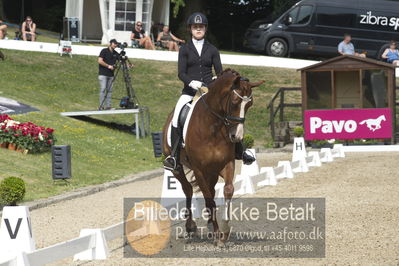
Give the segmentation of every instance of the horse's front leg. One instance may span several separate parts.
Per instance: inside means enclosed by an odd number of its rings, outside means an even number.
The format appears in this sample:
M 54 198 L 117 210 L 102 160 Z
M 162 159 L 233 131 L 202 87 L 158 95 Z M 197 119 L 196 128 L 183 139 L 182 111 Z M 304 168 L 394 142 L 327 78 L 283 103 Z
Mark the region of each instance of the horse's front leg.
M 216 243 L 218 239 L 220 234 L 219 232 L 219 228 L 216 217 L 216 205 L 214 200 L 215 192 L 214 186 L 217 181 L 218 175 L 212 175 L 208 173 L 205 174 L 201 171 L 197 170 L 194 171 L 197 182 L 204 196 L 206 209 L 208 213 L 208 229 L 211 224 L 213 227 L 213 236 Z M 206 174 L 208 178 L 204 178 Z
M 176 178 L 178 179 L 182 186 L 183 192 L 185 193 L 186 199 L 186 211 L 187 209 L 186 216 L 186 225 L 185 225 L 187 234 L 188 233 L 193 233 L 197 232 L 197 226 L 194 220 L 193 221 L 192 210 L 192 200 L 193 190 L 192 185 L 188 181 L 184 172 L 181 168 L 177 173 L 177 171 L 173 173 Z
M 231 215 L 230 216 L 231 208 L 230 210 L 232 198 L 234 193 L 234 187 L 233 183 L 235 167 L 235 160 L 231 160 L 225 167 L 221 172 L 220 174 L 224 179 L 225 183 L 224 190 L 224 208 L 221 225 L 222 239 L 222 241 L 226 241 L 229 237 L 230 229 L 229 223 Z

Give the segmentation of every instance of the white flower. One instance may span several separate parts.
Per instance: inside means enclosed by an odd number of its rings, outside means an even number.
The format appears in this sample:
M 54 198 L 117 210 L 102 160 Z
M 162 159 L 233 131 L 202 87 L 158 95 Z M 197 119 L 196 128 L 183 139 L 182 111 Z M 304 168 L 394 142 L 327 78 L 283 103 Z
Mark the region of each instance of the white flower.
M 20 122 L 13 120 L 5 120 L 6 124 L 7 122 L 7 127 L 8 127 L 20 124 Z
M 327 141 L 329 143 L 331 143 L 329 144 L 335 143 L 335 139 L 331 139 Z
M 44 139 L 41 133 L 39 133 L 38 137 L 40 141 L 43 141 Z

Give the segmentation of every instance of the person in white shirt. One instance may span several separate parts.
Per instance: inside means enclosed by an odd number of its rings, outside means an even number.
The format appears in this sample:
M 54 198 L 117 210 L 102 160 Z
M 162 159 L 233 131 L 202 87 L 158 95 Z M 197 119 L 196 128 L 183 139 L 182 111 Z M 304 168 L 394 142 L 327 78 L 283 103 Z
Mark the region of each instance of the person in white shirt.
M 365 58 L 367 56 L 363 53 L 359 53 L 355 52 L 355 49 L 353 44 L 351 41 L 351 35 L 347 34 L 344 35 L 344 40 L 338 44 L 338 53 L 342 55 L 347 55 L 345 54 L 352 55 L 353 55 Z

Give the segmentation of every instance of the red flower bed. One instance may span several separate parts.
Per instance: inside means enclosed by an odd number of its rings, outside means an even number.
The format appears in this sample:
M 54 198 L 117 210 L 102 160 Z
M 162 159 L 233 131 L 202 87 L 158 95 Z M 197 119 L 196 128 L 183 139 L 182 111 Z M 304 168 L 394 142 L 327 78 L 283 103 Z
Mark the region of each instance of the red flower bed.
M 54 144 L 55 140 L 54 134 L 54 129 L 38 126 L 31 122 L 21 123 L 12 119 L 12 118 L 7 115 L 0 115 L 0 143 L 7 143 L 16 145 L 17 149 L 28 150 L 33 153 L 47 151 Z

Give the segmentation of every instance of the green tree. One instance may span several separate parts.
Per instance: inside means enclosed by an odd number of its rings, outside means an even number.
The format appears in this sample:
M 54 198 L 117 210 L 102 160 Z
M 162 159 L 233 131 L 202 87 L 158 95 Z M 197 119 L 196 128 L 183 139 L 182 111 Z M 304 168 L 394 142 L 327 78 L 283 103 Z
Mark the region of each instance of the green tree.
M 170 1 L 174 4 L 173 9 L 173 16 L 176 18 L 179 12 L 180 8 L 185 6 L 185 1 L 183 0 L 172 0 Z

